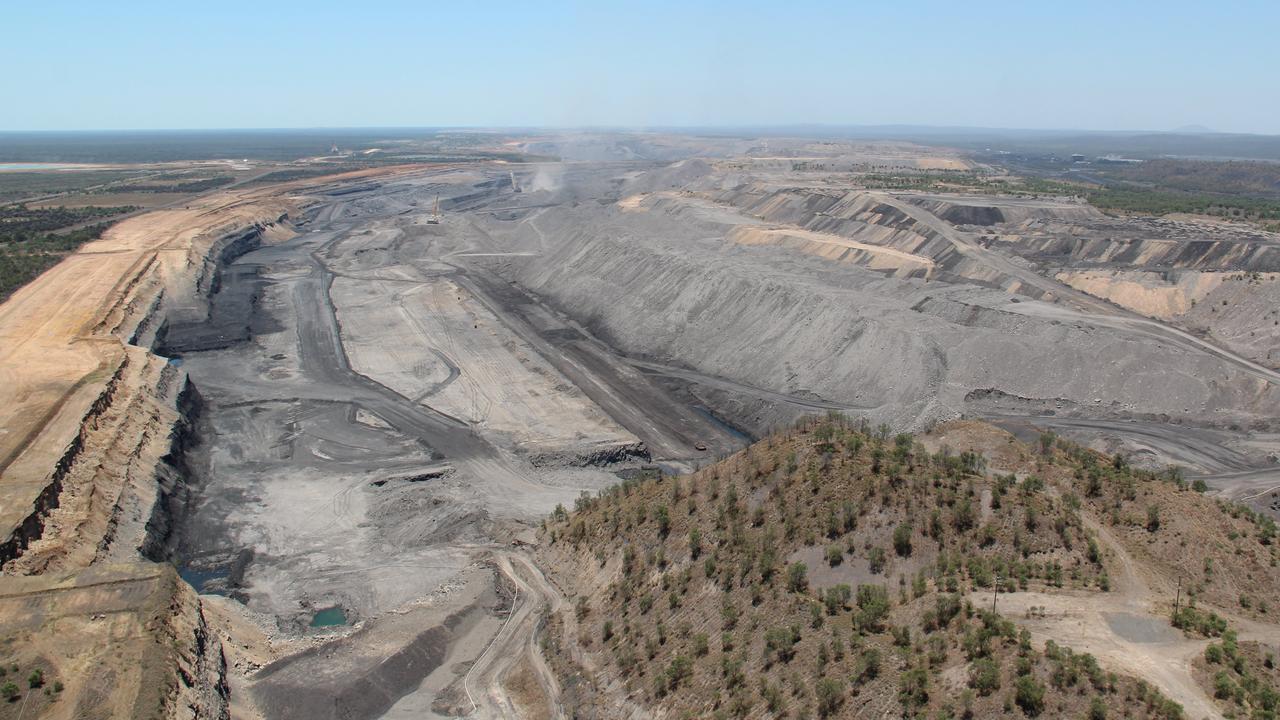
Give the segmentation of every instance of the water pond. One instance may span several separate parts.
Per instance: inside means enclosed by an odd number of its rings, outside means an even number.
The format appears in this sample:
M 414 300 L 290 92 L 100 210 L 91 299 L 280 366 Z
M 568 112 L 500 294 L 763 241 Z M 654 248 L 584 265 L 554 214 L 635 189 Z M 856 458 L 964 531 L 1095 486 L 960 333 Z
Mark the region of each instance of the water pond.
M 334 606 L 317 611 L 310 622 L 310 627 L 316 628 L 338 626 L 347 624 L 347 619 L 345 613 L 341 607 Z

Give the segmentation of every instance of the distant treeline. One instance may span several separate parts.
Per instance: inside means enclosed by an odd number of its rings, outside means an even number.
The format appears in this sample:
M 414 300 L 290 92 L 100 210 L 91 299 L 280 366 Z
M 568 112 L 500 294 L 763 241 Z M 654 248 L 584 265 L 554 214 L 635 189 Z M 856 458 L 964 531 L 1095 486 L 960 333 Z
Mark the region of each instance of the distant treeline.
M 1035 196 L 1058 196 L 1081 197 L 1099 209 L 1155 215 L 1175 213 L 1197 214 L 1253 220 L 1280 220 L 1280 199 L 1262 198 L 1239 194 L 1183 191 L 1174 188 L 1146 187 L 1130 183 L 1107 185 L 1065 182 L 1035 177 L 990 176 L 979 173 L 923 173 L 869 174 L 858 177 L 860 182 L 870 188 L 942 191 L 971 188 L 989 192 Z M 1246 176 L 1256 179 L 1265 177 L 1264 169 L 1254 174 L 1249 167 L 1238 182 L 1243 183 Z M 1223 166 L 1252 165 L 1256 163 L 1204 163 Z M 1154 175 L 1166 172 L 1157 168 Z
M 1196 193 L 1246 195 L 1280 200 L 1280 163 L 1248 161 L 1194 161 L 1158 159 L 1141 163 L 1106 169 L 1100 172 L 1104 177 L 1152 184 L 1160 188 Z
M 433 142 L 442 148 L 477 143 L 477 135 L 473 133 L 451 133 L 429 128 L 415 129 L 371 129 L 318 129 L 155 131 L 29 132 L 0 132 L 0 162 L 137 163 L 243 158 L 274 161 L 286 161 L 327 154 L 332 145 L 337 144 L 341 149 L 358 151 L 376 147 L 385 147 L 399 141 Z
M 42 208 L 29 208 L 24 204 L 0 207 L 0 243 L 24 242 L 39 239 L 45 233 L 98 219 L 106 218 L 133 211 L 138 208 L 132 206 L 110 207 L 88 207 L 68 208 L 64 207 Z
M 0 202 L 18 201 L 56 193 L 85 191 L 100 185 L 123 180 L 129 180 L 140 175 L 141 171 L 104 170 L 100 171 L 56 172 L 0 172 Z
M 115 185 L 104 191 L 115 193 L 196 193 L 211 190 L 234 182 L 235 178 L 231 176 L 218 176 L 169 184 L 143 183 Z
M 267 173 L 251 180 L 246 183 L 248 185 L 277 183 L 317 177 L 351 171 L 369 166 L 363 165 L 354 165 L 350 166 L 344 166 L 317 168 L 303 168 L 279 170 Z
M 889 189 L 944 191 L 960 188 L 972 188 L 997 193 L 1007 193 L 1036 196 L 1081 196 L 1088 190 L 1087 186 L 1024 176 L 994 176 L 987 173 L 971 171 L 905 171 L 900 173 L 870 173 L 859 176 L 858 181 L 868 188 Z
M 1090 133 L 1023 131 L 986 131 L 968 134 L 940 132 L 930 137 L 913 137 L 911 133 L 900 133 L 896 139 L 921 141 L 928 144 L 967 148 L 980 152 L 991 149 L 1018 154 L 1043 155 L 1054 154 L 1064 158 L 1078 153 L 1090 158 L 1114 154 L 1134 158 L 1153 159 L 1169 157 L 1204 159 L 1232 158 L 1262 160 L 1280 160 L 1280 136 L 1214 133 Z
M 1158 215 L 1177 213 L 1197 214 L 1255 220 L 1280 220 L 1280 201 L 1240 196 L 1230 196 L 1200 193 L 1107 187 L 1087 192 L 1085 196 L 1090 203 L 1100 209 Z

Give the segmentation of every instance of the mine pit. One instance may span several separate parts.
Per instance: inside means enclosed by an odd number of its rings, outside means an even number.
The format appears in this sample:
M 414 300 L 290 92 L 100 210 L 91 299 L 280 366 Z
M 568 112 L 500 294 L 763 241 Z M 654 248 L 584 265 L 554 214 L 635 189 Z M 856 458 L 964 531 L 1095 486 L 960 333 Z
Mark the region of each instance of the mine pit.
M 977 205 L 879 194 L 800 203 L 797 196 L 737 196 L 731 191 L 686 195 L 643 195 L 611 179 L 617 171 L 605 164 L 562 173 L 565 198 L 596 197 L 600 202 L 557 202 L 556 191 L 512 192 L 482 172 L 471 178 L 423 175 L 327 194 L 288 239 L 245 248 L 221 269 L 206 322 L 174 324 L 165 338 L 208 403 L 200 443 L 190 454 L 200 488 L 181 536 L 191 558 L 245 546 L 254 552 L 233 584 L 222 569 L 190 565 L 184 572 L 202 590 L 231 593 L 255 618 L 285 636 L 319 630 L 336 633 L 334 651 L 318 649 L 242 679 L 262 705 L 290 714 L 277 700 L 299 674 L 360 672 L 374 637 L 400 659 L 426 652 L 430 663 L 395 669 L 395 690 L 356 715 L 467 712 L 477 674 L 495 668 L 487 649 L 516 609 L 483 605 L 514 578 L 530 579 L 515 562 L 485 569 L 499 549 L 526 542 L 533 522 L 625 477 L 696 468 L 805 413 L 842 411 L 905 427 L 972 414 L 1031 418 L 1068 432 L 1119 433 L 1146 416 L 1260 411 L 1248 366 L 1205 353 L 1178 358 L 1230 391 L 1211 391 L 1197 380 L 1175 393 L 1134 393 L 1134 376 L 1122 381 L 1108 368 L 1164 362 L 1168 343 L 1195 354 L 1195 344 L 1155 328 L 1138 340 L 1126 315 L 1100 322 L 1088 296 L 1072 307 L 1074 289 L 1012 263 L 974 264 L 979 242 L 965 234 L 1007 228 L 1030 217 L 1088 222 L 1093 216 L 1050 204 Z M 1170 454 L 1195 458 L 1204 473 L 1235 466 L 1221 451 L 1196 456 L 1135 425 L 1135 438 L 1155 461 Z M 456 630 L 404 633 L 402 613 L 424 603 Z M 439 192 L 446 218 L 420 233 L 423 210 Z M 1151 629 L 1117 616 L 1115 633 L 1146 643 Z M 1069 356 L 1035 337 L 1088 345 Z M 829 575 L 868 575 L 853 561 Z M 762 338 L 781 351 L 756 353 Z M 335 688 L 337 703 L 358 687 Z
M 775 157 L 736 161 L 673 149 L 660 160 L 446 164 L 364 170 L 349 179 L 250 191 L 151 220 L 164 229 L 203 228 L 184 255 L 114 258 L 133 226 L 103 240 L 101 267 L 77 259 L 59 271 L 75 281 L 136 267 L 123 295 L 85 298 L 104 311 L 79 323 L 130 342 L 108 352 L 64 343 L 60 375 L 16 344 L 15 358 L 67 393 L 50 423 L 67 432 L 38 446 L 57 462 L 52 475 L 16 455 L 10 537 L 3 546 L 6 573 L 37 574 L 146 558 L 160 564 L 129 568 L 124 600 L 135 614 L 178 597 L 184 632 L 206 652 L 191 660 L 207 688 L 221 688 L 215 649 L 226 652 L 225 686 L 245 717 L 334 718 L 489 716 L 506 712 L 508 679 L 553 702 L 559 689 L 536 647 L 549 617 L 572 617 L 572 603 L 538 563 L 543 523 L 622 481 L 653 482 L 730 458 L 754 441 L 815 415 L 854 416 L 887 437 L 972 418 L 993 422 L 1033 446 L 1051 432 L 1149 469 L 1177 464 L 1206 490 L 1275 511 L 1280 371 L 1270 356 L 1277 334 L 1251 326 L 1280 286 L 1249 263 L 1273 263 L 1274 240 L 1180 224 L 1115 219 L 1073 201 L 868 189 L 830 172 L 796 173 Z M 812 581 L 826 586 L 878 582 L 883 574 L 861 558 L 835 561 L 813 544 L 786 557 L 812 567 Z M 1171 639 L 1145 615 L 1122 608 L 1101 623 L 1127 644 L 1159 645 Z M 915 148 L 867 146 L 868 156 L 918 168 L 961 162 Z M 53 397 L 52 390 L 0 408 L 14 419 Z M 94 372 L 103 383 L 77 395 L 76 384 Z M 909 574 L 926 567 L 918 558 L 894 561 Z

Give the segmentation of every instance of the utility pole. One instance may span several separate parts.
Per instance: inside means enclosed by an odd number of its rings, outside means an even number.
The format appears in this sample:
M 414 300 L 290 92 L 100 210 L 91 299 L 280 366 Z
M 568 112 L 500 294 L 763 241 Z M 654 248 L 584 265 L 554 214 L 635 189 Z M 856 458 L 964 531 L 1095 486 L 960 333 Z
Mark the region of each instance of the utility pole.
M 1177 586 L 1173 616 L 1172 620 L 1175 627 L 1178 625 L 1178 620 L 1180 600 L 1181 577 L 1179 575 Z

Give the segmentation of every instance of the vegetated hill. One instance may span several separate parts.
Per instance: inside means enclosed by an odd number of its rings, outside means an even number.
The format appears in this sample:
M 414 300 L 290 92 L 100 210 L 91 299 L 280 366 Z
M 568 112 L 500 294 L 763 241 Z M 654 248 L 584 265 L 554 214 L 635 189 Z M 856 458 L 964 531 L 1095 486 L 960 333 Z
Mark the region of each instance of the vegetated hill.
M 1155 184 L 1160 187 L 1195 192 L 1251 195 L 1274 199 L 1280 197 L 1280 163 L 1253 161 L 1227 161 L 1223 162 L 1186 160 L 1154 159 L 1145 162 L 1101 169 L 1097 172 L 1108 177 Z
M 1158 476 L 1046 435 L 1034 450 L 979 422 L 951 426 L 950 437 L 974 439 L 983 452 L 953 452 L 941 447 L 938 433 L 920 440 L 830 416 L 767 439 L 692 476 L 632 479 L 549 519 L 542 532 L 541 560 L 574 606 L 550 621 L 543 646 L 561 678 L 566 711 L 576 717 L 624 717 L 640 709 L 667 717 L 1090 717 L 1177 718 L 1182 708 L 1145 682 L 1108 671 L 1092 656 L 1054 645 L 1033 648 L 1029 634 L 989 608 L 993 589 L 1107 593 L 1118 552 L 1147 561 L 1158 578 L 1208 558 L 1220 584 L 1185 581 L 1184 590 L 1223 604 L 1236 592 L 1258 596 L 1277 585 L 1273 523 L 1208 499 L 1170 473 Z M 1185 619 L 1192 625 L 1210 622 L 1203 606 Z
M 1219 642 L 1209 643 L 1203 655 L 1194 662 L 1197 678 L 1210 692 L 1228 716 L 1273 719 L 1280 708 L 1280 667 L 1277 663 L 1277 652 L 1274 648 L 1255 642 L 1238 642 L 1234 631 L 1226 631 Z

